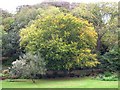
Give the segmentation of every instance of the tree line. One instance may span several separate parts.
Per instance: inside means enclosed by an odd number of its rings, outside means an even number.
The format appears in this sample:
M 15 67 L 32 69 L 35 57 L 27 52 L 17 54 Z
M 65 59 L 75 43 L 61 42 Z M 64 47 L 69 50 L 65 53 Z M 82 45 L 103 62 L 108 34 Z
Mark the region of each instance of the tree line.
M 29 5 L 24 5 L 17 8 L 17 13 L 13 14 L 1 9 L 2 15 L 0 18 L 2 20 L 2 24 L 0 25 L 1 35 L 1 39 L 2 59 L 3 65 L 11 65 L 13 61 L 13 67 L 15 72 L 19 71 L 19 67 L 23 67 L 22 72 L 26 66 L 28 68 L 33 68 L 33 72 L 26 71 L 29 73 L 36 73 L 37 70 L 43 72 L 47 70 L 66 70 L 77 69 L 94 68 L 98 68 L 106 70 L 115 72 L 119 70 L 119 58 L 118 35 L 119 30 L 117 22 L 118 22 L 118 3 L 91 3 L 87 4 L 83 3 L 75 3 L 70 6 L 66 7 L 66 2 L 62 2 L 52 3 L 53 4 L 47 2 L 31 6 Z M 16 59 L 20 59 L 17 62 Z M 44 62 L 41 65 L 40 62 Z M 19 65 L 16 68 L 15 65 Z M 40 69 L 43 67 L 45 69 Z

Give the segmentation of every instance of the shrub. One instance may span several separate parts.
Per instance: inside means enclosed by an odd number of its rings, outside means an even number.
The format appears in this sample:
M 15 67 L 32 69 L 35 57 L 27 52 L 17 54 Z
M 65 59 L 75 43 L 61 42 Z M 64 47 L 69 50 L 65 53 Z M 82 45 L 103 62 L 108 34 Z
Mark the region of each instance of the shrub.
M 27 78 L 25 77 L 29 78 L 28 77 L 32 79 L 33 81 L 33 77 L 34 79 L 36 74 L 41 74 L 41 75 L 45 74 L 46 70 L 45 66 L 46 64 L 44 61 L 44 60 L 39 53 L 35 55 L 34 55 L 30 53 L 27 53 L 25 54 L 21 57 L 19 57 L 19 60 L 17 60 L 12 63 L 11 74 L 11 75 L 21 77 Z
M 118 81 L 118 75 L 116 73 L 106 72 L 103 74 L 99 74 L 96 78 L 100 80 L 107 81 Z
M 108 52 L 107 52 L 99 59 L 101 59 L 100 63 L 101 62 L 100 68 L 102 68 L 106 71 L 114 72 L 118 72 L 120 68 L 118 67 L 120 67 L 119 58 L 119 48 L 117 47 L 115 48 L 114 48 Z

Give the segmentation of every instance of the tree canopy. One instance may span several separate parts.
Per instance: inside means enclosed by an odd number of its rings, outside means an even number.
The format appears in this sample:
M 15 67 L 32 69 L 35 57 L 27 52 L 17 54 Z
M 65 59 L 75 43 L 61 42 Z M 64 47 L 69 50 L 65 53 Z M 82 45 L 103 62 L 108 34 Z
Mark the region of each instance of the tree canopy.
M 54 70 L 62 70 L 79 69 L 83 68 L 96 66 L 95 68 L 111 69 L 111 70 L 115 71 L 119 65 L 118 62 L 118 53 L 117 49 L 119 49 L 118 45 L 119 41 L 118 39 L 119 37 L 118 33 L 120 29 L 118 27 L 118 4 L 113 2 L 108 3 L 110 2 L 88 3 L 71 3 L 61 2 L 53 3 L 55 2 L 50 3 L 46 2 L 41 4 L 33 5 L 24 5 L 17 8 L 17 10 L 16 14 L 12 14 L 4 10 L 0 10 L 2 14 L 2 16 L 0 16 L 0 21 L 2 21 L 1 25 L 0 26 L 0 32 L 1 38 L 0 42 L 1 46 L 0 47 L 2 50 L 2 54 L 3 64 L 6 64 L 11 65 L 11 63 L 17 59 L 22 55 L 30 52 L 31 54 L 35 55 L 39 52 L 46 63 L 46 65 L 47 69 Z M 109 65 L 113 68 L 109 68 L 108 64 Z M 104 68 L 107 66 L 108 66 L 108 68 Z M 116 67 L 113 66 L 116 65 Z
M 90 25 L 87 20 L 77 18 L 70 14 L 61 13 L 61 14 L 49 16 L 45 17 L 41 19 L 35 20 L 33 24 L 32 25 L 21 30 L 20 35 L 20 44 L 23 48 L 24 46 L 27 52 L 28 51 L 35 53 L 38 51 L 40 52 L 45 59 L 47 63 L 48 68 L 50 69 L 57 70 L 74 68 L 75 66 L 82 67 L 92 67 L 99 63 L 96 58 L 96 54 L 93 54 L 93 49 L 95 48 L 97 39 L 97 34 L 94 29 L 94 28 L 91 23 Z

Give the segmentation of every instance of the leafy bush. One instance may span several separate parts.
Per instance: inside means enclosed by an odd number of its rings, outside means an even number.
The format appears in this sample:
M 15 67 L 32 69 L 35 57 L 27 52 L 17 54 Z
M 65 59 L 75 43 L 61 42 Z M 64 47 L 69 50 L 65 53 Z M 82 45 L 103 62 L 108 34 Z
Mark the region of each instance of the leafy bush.
M 20 53 L 20 49 L 19 42 L 18 33 L 12 30 L 10 31 L 9 32 L 2 35 L 2 57 L 7 57 L 5 58 L 7 59 L 3 60 L 3 64 L 5 65 L 9 65 L 18 58 L 19 58 Z
M 41 75 L 45 74 L 46 70 L 45 66 L 46 64 L 43 59 L 43 57 L 42 59 L 39 53 L 36 55 L 32 55 L 31 53 L 27 53 L 25 54 L 21 57 L 19 57 L 19 60 L 14 61 L 12 64 L 11 72 L 10 72 L 12 76 L 22 77 L 33 78 L 31 79 L 35 78 L 36 73 L 37 74 L 41 74 Z
M 20 35 L 21 39 L 20 40 L 21 47 L 23 47 L 27 50 L 26 51 L 34 52 L 32 53 L 40 52 L 41 54 L 44 58 L 47 63 L 46 62 L 47 69 L 54 70 L 68 70 L 72 68 L 79 67 L 91 67 L 95 66 L 99 63 L 96 58 L 96 54 L 93 53 L 93 51 L 96 45 L 97 38 L 97 34 L 94 29 L 94 27 L 85 20 L 77 18 L 70 14 L 60 13 L 61 14 L 48 16 L 41 18 L 35 21 L 34 22 L 32 25 L 21 30 Z
M 106 72 L 104 74 L 100 74 L 97 76 L 97 80 L 98 79 L 105 81 L 118 81 L 118 75 L 116 73 Z
M 115 48 L 114 48 L 108 52 L 106 52 L 101 58 L 101 62 L 100 60 L 101 63 L 100 68 L 102 68 L 106 71 L 110 71 L 115 72 L 119 71 L 120 67 L 119 69 L 120 65 L 119 60 L 119 48 L 117 47 Z

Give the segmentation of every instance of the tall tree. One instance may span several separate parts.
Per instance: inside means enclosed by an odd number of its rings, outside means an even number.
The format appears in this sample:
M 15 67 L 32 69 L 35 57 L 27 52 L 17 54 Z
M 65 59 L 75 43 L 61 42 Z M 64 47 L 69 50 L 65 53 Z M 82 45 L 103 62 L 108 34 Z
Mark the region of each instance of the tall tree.
M 98 35 L 97 44 L 97 49 L 96 47 L 97 51 L 99 51 L 101 54 L 102 42 L 101 44 L 102 40 L 107 33 L 111 32 L 111 24 L 113 29 L 114 26 L 113 32 L 116 32 L 117 28 L 116 26 L 115 23 L 113 27 L 112 23 L 115 18 L 114 18 L 117 14 L 117 9 L 118 11 L 117 6 L 118 6 L 117 3 L 96 3 L 94 4 L 80 4 L 79 6 L 72 10 L 73 15 L 78 16 L 76 17 L 81 17 L 88 20 L 89 22 L 93 23 L 96 31 Z M 114 28 L 116 27 L 116 29 Z
M 97 33 L 96 33 L 92 24 L 89 24 L 88 21 L 81 19 L 75 17 L 70 14 L 60 13 L 62 14 L 46 16 L 44 18 L 36 20 L 34 22 L 31 26 L 27 27 L 26 28 L 21 30 L 20 34 L 21 38 L 20 41 L 21 47 L 25 47 L 26 51 L 29 51 L 33 53 L 40 52 L 43 57 L 44 57 L 46 62 L 47 62 L 47 69 L 56 70 L 68 70 L 72 68 L 79 67 L 92 67 L 99 63 L 96 58 L 96 54 L 93 53 L 93 51 L 96 45 L 97 37 Z

